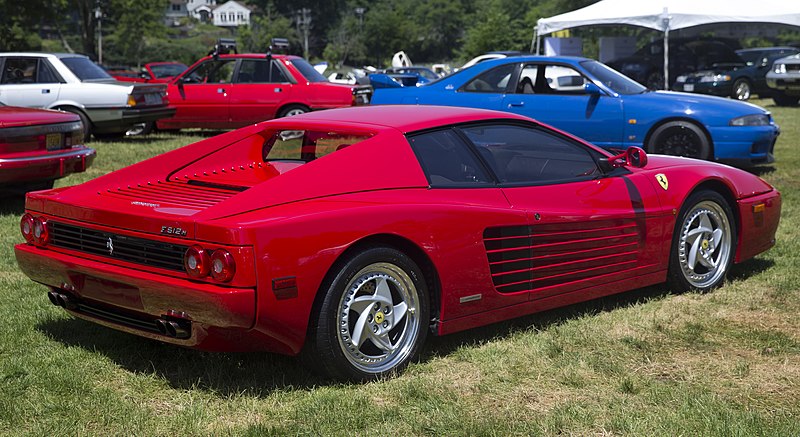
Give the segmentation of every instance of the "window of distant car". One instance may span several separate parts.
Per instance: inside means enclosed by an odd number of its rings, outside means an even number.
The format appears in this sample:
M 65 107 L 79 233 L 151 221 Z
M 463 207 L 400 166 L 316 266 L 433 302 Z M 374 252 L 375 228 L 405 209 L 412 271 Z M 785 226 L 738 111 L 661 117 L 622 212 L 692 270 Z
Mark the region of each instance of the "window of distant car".
M 106 71 L 86 57 L 65 57 L 60 59 L 66 67 L 82 81 L 105 80 L 114 80 Z
M 540 65 L 530 64 L 523 67 L 520 73 L 516 91 L 519 94 L 585 94 L 584 86 L 587 80 L 581 73 L 571 67 L 559 65 Z
M 414 135 L 409 137 L 409 141 L 427 177 L 431 187 L 460 187 L 493 186 L 492 179 L 477 157 L 456 131 L 448 129 Z
M 491 69 L 480 74 L 470 81 L 465 84 L 460 91 L 488 93 L 504 93 L 513 72 L 516 67 L 516 63 L 509 63 Z
M 4 67 L 0 81 L 3 84 L 18 84 L 37 83 L 41 84 L 58 83 L 61 81 L 46 60 L 38 58 L 7 58 Z
M 320 131 L 288 130 L 283 130 L 275 132 L 269 132 L 262 148 L 262 157 L 265 162 L 287 160 L 309 162 L 315 159 L 320 158 L 336 151 L 341 150 L 366 139 L 370 138 L 373 134 Z
M 237 79 L 237 83 L 285 83 L 290 82 L 277 61 L 273 60 L 271 61 L 264 59 L 243 59 L 240 65 Z
M 215 60 L 211 59 L 202 63 L 183 78 L 184 83 L 214 83 L 212 84 L 229 83 L 232 81 L 233 71 L 235 63 L 235 59 L 221 59 Z
M 601 174 L 591 150 L 563 137 L 558 136 L 537 128 L 517 125 L 480 125 L 461 128 L 462 132 L 472 141 L 493 171 L 501 183 L 512 185 L 536 185 L 550 183 L 568 182 L 589 179 Z
M 324 82 L 329 81 L 320 73 L 310 64 L 305 60 L 301 58 L 291 58 L 289 61 L 309 82 Z
M 583 68 L 596 79 L 615 92 L 622 95 L 639 94 L 648 91 L 646 87 L 600 62 L 590 60 L 580 62 Z
M 163 78 L 176 76 L 180 74 L 188 68 L 186 65 L 177 63 L 175 64 L 169 64 L 153 65 L 149 67 L 156 79 L 157 78 Z

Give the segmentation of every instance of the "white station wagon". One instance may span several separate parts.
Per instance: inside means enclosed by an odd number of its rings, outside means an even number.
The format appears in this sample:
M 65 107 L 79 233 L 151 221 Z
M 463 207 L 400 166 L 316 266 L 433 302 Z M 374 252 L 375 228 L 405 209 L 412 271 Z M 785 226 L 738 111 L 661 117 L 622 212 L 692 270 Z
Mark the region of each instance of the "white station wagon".
M 91 133 L 98 137 L 110 137 L 122 135 L 136 124 L 146 123 L 172 116 L 176 109 L 168 107 L 165 84 L 147 84 L 119 82 L 84 55 L 73 54 L 23 53 L 0 53 L 0 102 L 13 106 L 54 109 L 75 113 L 81 117 L 87 139 Z

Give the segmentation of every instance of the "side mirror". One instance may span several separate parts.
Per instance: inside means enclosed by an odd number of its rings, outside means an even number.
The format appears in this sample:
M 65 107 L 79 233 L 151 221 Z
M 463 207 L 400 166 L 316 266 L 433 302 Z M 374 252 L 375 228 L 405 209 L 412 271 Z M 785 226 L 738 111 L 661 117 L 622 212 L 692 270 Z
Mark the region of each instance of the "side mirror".
M 627 149 L 622 153 L 606 159 L 601 159 L 601 166 L 605 171 L 609 171 L 614 168 L 625 167 L 644 168 L 647 164 L 648 160 L 646 152 L 642 149 L 638 147 L 632 146 Z
M 600 88 L 595 84 L 591 82 L 586 82 L 584 85 L 584 90 L 586 94 L 594 95 L 598 95 L 602 94 L 602 92 Z

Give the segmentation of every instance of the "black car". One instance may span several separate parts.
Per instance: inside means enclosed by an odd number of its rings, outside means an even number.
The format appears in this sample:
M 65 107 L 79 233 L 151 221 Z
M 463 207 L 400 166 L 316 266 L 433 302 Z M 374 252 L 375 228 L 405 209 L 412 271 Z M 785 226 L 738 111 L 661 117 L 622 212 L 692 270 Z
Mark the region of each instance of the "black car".
M 743 49 L 735 52 L 740 57 L 740 61 L 715 64 L 705 69 L 686 74 L 679 75 L 673 87 L 674 90 L 692 92 L 722 96 L 728 96 L 740 100 L 748 100 L 753 93 L 762 96 L 770 96 L 772 93 L 766 83 L 766 75 L 775 60 L 779 58 L 800 52 L 797 48 L 787 47 L 764 47 L 766 48 Z
M 743 64 L 743 60 L 734 51 L 741 47 L 736 40 L 723 38 L 670 38 L 669 43 L 669 76 L 671 80 L 681 75 L 708 69 L 715 65 L 726 64 Z M 661 38 L 646 45 L 629 57 L 618 59 L 607 63 L 613 68 L 651 89 L 664 89 L 664 52 L 664 43 Z

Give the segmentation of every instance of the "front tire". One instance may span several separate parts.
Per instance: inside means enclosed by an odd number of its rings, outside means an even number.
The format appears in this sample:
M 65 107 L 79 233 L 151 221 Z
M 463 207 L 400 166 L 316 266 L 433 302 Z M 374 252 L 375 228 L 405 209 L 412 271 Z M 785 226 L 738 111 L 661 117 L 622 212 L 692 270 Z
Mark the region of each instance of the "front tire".
M 654 130 L 647 144 L 647 153 L 664 154 L 668 155 L 681 156 L 705 160 L 711 159 L 711 147 L 708 139 L 704 132 L 696 125 L 690 122 L 684 121 L 672 121 L 663 124 Z
M 685 202 L 678 217 L 673 235 L 668 276 L 669 285 L 673 291 L 681 292 L 692 289 L 704 292 L 719 286 L 723 281 L 733 261 L 736 247 L 736 225 L 730 205 L 718 192 L 707 190 L 693 193 Z
M 333 268 L 335 276 L 320 289 L 325 295 L 310 329 L 306 360 L 316 371 L 334 379 L 358 382 L 382 378 L 402 370 L 418 353 L 426 337 L 429 320 L 429 303 L 427 287 L 420 269 L 408 256 L 394 249 L 385 247 L 374 247 L 356 254 Z
M 752 89 L 750 82 L 746 78 L 741 78 L 734 81 L 733 88 L 731 97 L 738 100 L 743 101 L 747 101 L 751 97 Z

